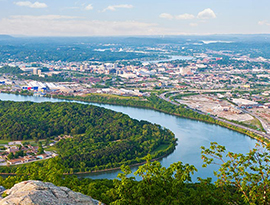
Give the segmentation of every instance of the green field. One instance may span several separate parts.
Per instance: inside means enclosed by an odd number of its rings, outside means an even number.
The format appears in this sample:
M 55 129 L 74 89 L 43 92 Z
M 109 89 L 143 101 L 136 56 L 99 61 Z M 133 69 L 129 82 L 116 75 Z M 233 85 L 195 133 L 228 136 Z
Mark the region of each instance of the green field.
M 166 150 L 169 146 L 169 144 L 161 144 L 161 145 L 151 152 L 151 154 L 153 154 L 157 152 L 162 150 Z
M 86 95 L 89 96 L 97 96 L 111 98 L 123 99 L 130 100 L 137 100 L 135 101 L 145 100 L 145 99 L 141 97 L 125 96 L 118 95 L 108 94 L 100 94 L 93 93 Z
M 0 140 L 0 144 L 7 144 L 11 141 L 8 140 Z
M 17 141 L 21 141 L 22 144 L 26 142 L 29 142 L 32 146 L 36 146 L 39 144 L 32 140 L 19 140 Z M 6 145 L 10 142 L 13 142 L 9 140 L 0 140 L 0 144 Z M 42 142 L 43 146 L 45 144 L 45 140 L 42 139 L 38 141 Z
M 57 148 L 54 146 L 48 146 L 50 147 L 43 149 L 46 151 L 57 151 Z

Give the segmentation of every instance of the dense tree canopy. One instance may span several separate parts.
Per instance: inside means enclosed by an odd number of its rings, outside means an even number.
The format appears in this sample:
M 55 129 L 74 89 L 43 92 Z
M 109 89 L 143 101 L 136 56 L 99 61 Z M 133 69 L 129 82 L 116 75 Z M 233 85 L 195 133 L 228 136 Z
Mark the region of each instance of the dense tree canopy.
M 12 74 L 14 75 L 23 73 L 23 71 L 18 67 L 17 67 L 4 66 L 0 68 L 0 73 L 3 74 Z
M 266 146 L 263 144 L 258 144 L 246 154 L 227 152 L 225 147 L 212 142 L 210 148 L 202 147 L 202 157 L 205 163 L 203 166 L 207 166 L 210 164 L 216 164 L 220 166 L 219 171 L 214 173 L 218 178 L 216 186 L 224 190 L 224 188 L 229 187 L 235 187 L 237 191 L 242 197 L 245 203 L 254 205 L 257 204 L 270 204 L 270 168 L 269 164 L 270 160 L 270 143 Z M 230 203 L 235 203 L 232 199 Z
M 150 153 L 154 157 L 160 157 L 173 151 L 176 143 L 176 140 L 173 133 L 167 129 L 165 129 L 158 125 L 154 125 L 145 121 L 140 121 L 132 119 L 127 115 L 103 108 L 95 106 L 75 103 L 52 103 L 48 102 L 44 103 L 20 102 L 0 101 L 0 138 L 11 140 L 34 139 L 47 139 L 63 134 L 72 135 L 72 138 L 64 139 L 57 143 L 58 152 L 62 160 L 62 164 L 66 167 L 66 172 L 83 172 L 98 169 L 103 169 L 117 167 L 123 164 L 132 164 L 141 162 L 143 157 Z

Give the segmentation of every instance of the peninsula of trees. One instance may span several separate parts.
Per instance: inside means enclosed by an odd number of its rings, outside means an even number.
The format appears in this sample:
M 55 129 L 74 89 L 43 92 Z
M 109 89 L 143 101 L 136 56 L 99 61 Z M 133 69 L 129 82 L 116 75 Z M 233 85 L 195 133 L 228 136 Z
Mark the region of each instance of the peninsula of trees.
M 90 105 L 63 102 L 61 103 L 52 103 L 48 102 L 44 103 L 20 102 L 0 101 L 0 139 L 11 140 L 24 140 L 33 139 L 37 141 L 41 139 L 53 139 L 60 135 L 71 135 L 72 137 L 67 139 L 63 139 L 56 144 L 58 153 L 61 159 L 60 162 L 65 168 L 65 172 L 84 172 L 121 166 L 122 165 L 140 163 L 147 154 L 151 154 L 153 158 L 161 157 L 172 152 L 176 144 L 176 140 L 173 133 L 169 130 L 155 124 L 155 125 L 145 121 L 140 121 L 132 119 L 127 115 L 103 108 Z

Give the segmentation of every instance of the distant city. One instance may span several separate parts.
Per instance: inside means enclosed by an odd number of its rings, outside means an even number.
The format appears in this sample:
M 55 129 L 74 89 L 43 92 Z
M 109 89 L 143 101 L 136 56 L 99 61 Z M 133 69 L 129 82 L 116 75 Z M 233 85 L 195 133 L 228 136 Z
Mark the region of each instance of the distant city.
M 70 43 L 67 39 L 64 45 L 57 41 L 48 47 L 42 43 L 48 38 L 40 38 L 36 46 L 38 49 L 33 52 L 41 55 L 34 57 L 35 61 L 29 62 L 30 57 L 36 56 L 32 53 L 27 56 L 28 50 L 34 46 L 25 39 L 11 39 L 7 41 L 1 41 L 0 46 L 7 49 L 1 52 L 2 60 L 1 67 L 9 69 L 1 71 L 0 88 L 2 92 L 30 94 L 37 96 L 54 96 L 58 95 L 69 96 L 86 96 L 90 94 L 125 96 L 131 96 L 143 98 L 149 96 L 153 93 L 163 93 L 167 101 L 186 105 L 193 109 L 234 122 L 239 122 L 243 125 L 253 129 L 270 133 L 270 106 L 269 97 L 270 59 L 266 57 L 268 51 L 264 47 L 260 47 L 270 36 L 256 35 L 239 36 L 220 36 L 221 40 L 216 40 L 218 36 L 208 37 L 204 40 L 199 39 L 203 37 L 191 37 L 192 39 L 182 37 L 160 38 L 114 38 L 110 44 L 108 39 L 103 39 L 104 43 L 99 42 L 99 39 L 91 38 L 84 40 L 74 38 Z M 104 58 L 104 60 L 91 59 L 87 60 L 71 61 L 63 61 L 70 56 L 69 51 L 81 56 L 81 50 L 85 51 L 86 48 L 91 48 L 90 52 L 94 52 L 94 56 L 100 53 L 99 58 Z M 25 42 L 27 49 L 22 53 L 17 54 L 12 51 L 8 54 L 8 45 L 13 43 L 16 49 L 20 41 Z M 55 52 L 55 60 L 39 59 L 51 50 Z M 104 56 L 114 54 L 115 60 L 106 60 Z M 68 50 L 67 53 L 58 54 L 58 50 Z M 127 54 L 135 59 L 123 59 Z M 89 54 L 82 53 L 85 57 Z M 11 55 L 13 59 L 6 57 Z M 15 71 L 9 68 L 18 69 Z M 143 55 L 138 57 L 138 53 Z

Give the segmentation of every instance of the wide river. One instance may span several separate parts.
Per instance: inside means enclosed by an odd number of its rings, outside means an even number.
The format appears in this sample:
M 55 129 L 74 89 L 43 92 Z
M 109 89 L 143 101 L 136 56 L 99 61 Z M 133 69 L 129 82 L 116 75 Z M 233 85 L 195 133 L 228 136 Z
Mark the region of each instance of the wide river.
M 202 146 L 209 147 L 210 142 L 217 142 L 222 145 L 226 146 L 227 150 L 239 153 L 246 153 L 255 146 L 256 140 L 244 135 L 219 126 L 193 120 L 182 118 L 152 110 L 112 105 L 89 103 L 129 115 L 132 118 L 140 120 L 144 120 L 161 125 L 171 130 L 175 135 L 178 140 L 178 144 L 174 152 L 168 156 L 160 160 L 161 164 L 166 167 L 175 162 L 182 161 L 182 162 L 194 165 L 198 170 L 192 177 L 195 181 L 197 177 L 206 178 L 211 176 L 214 180 L 216 179 L 212 172 L 218 168 L 216 165 L 212 165 L 206 168 L 202 168 L 201 151 L 200 147 Z M 0 100 L 22 101 L 43 102 L 47 101 L 54 102 L 60 102 L 65 100 L 49 98 L 29 96 L 24 96 L 0 93 Z M 95 179 L 105 178 L 110 179 L 116 178 L 120 170 L 113 170 L 115 171 L 110 171 L 98 173 L 85 174 L 84 177 L 89 177 Z M 132 171 L 136 171 L 136 167 L 132 167 Z

